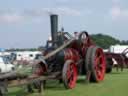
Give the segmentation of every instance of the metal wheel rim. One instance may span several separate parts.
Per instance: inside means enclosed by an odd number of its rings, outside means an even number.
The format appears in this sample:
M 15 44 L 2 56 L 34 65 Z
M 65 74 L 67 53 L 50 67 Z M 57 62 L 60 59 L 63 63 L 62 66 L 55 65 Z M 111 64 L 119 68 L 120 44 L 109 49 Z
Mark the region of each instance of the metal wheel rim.
M 69 64 L 67 71 L 67 75 L 66 73 L 67 77 L 67 80 L 69 88 L 74 88 L 76 84 L 77 76 L 77 71 L 76 67 L 74 63 L 70 63 L 72 64 Z
M 95 55 L 95 59 L 94 63 L 95 61 L 94 65 L 96 76 L 98 81 L 102 81 L 104 79 L 105 71 L 105 59 L 104 54 L 102 50 L 103 49 L 98 48 L 96 51 Z

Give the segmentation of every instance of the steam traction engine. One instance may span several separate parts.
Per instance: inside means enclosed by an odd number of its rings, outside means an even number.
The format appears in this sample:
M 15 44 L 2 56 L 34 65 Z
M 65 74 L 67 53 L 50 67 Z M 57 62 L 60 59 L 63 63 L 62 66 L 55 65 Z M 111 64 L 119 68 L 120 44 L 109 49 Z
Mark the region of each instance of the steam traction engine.
M 90 37 L 87 32 L 84 31 L 79 34 L 75 37 L 73 37 L 67 32 L 58 32 L 58 16 L 56 15 L 52 15 L 50 16 L 51 26 L 51 32 L 52 40 L 48 41 L 47 40 L 47 45 L 45 51 L 42 58 L 38 58 L 40 62 L 34 66 L 34 74 L 38 75 L 39 76 L 47 76 L 50 74 L 58 74 L 54 77 L 57 78 L 55 79 L 62 80 L 66 88 L 69 89 L 74 88 L 76 84 L 78 74 L 82 75 L 86 75 L 86 79 L 92 82 L 99 82 L 103 80 L 104 79 L 106 62 L 105 61 L 105 56 L 102 49 L 96 46 L 92 41 Z

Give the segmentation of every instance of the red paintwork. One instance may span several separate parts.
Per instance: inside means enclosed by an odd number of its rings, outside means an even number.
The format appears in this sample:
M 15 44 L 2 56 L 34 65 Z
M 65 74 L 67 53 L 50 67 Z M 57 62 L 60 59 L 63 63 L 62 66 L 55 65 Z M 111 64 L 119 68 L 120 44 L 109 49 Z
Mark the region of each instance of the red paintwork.
M 91 40 L 88 34 L 86 32 L 82 35 L 86 35 L 86 38 L 82 39 L 82 42 L 78 42 L 78 40 L 74 40 L 74 41 L 70 46 L 70 48 L 67 48 L 64 52 L 65 57 L 65 61 L 67 60 L 71 60 L 75 62 L 76 64 L 81 58 L 84 59 L 85 59 L 86 54 L 87 50 L 90 46 L 95 47 L 95 45 Z M 102 81 L 104 78 L 106 65 L 105 60 L 104 54 L 102 49 L 100 48 L 99 48 L 96 50 L 95 57 L 96 55 L 94 63 L 95 63 L 94 67 L 95 65 L 95 71 L 97 76 L 97 80 L 100 81 Z M 101 56 L 98 56 L 99 55 Z M 98 64 L 99 63 L 101 64 Z
M 105 56 L 102 49 L 100 48 L 99 48 L 96 50 L 94 63 L 95 71 L 97 76 L 97 80 L 100 81 L 102 81 L 104 79 L 105 73 L 105 67 L 106 69 L 105 65 L 106 67 Z M 87 32 L 85 32 L 81 35 L 86 35 L 84 37 L 86 38 L 83 38 L 81 46 L 82 57 L 85 58 L 87 50 L 90 46 L 94 47 L 97 45 L 95 45 L 90 37 Z
M 86 52 L 88 48 L 88 47 L 93 46 L 95 46 L 94 42 L 93 44 L 90 38 L 88 37 L 87 37 L 84 43 L 85 44 L 81 44 L 81 48 L 82 56 L 85 57 L 86 56 Z
M 77 65 L 80 60 L 83 60 L 84 62 L 86 54 L 87 51 L 90 46 L 95 47 L 95 45 L 92 41 L 90 37 L 87 32 L 82 32 L 80 35 L 80 36 L 85 35 L 85 38 L 80 39 L 80 40 L 78 39 L 74 40 L 71 44 L 62 50 L 64 53 L 64 61 L 65 63 L 68 59 L 69 60 L 73 61 L 73 64 L 70 64 L 68 67 L 67 75 L 68 85 L 70 88 L 74 88 L 76 83 L 77 77 Z M 102 57 L 95 57 L 95 62 L 94 60 L 95 65 L 94 65 L 96 70 L 93 70 L 96 72 L 97 78 L 98 81 L 102 81 L 104 79 L 105 71 L 105 65 L 104 54 L 101 48 L 98 48 L 98 49 L 95 54 L 97 56 L 97 54 L 101 54 L 99 55 Z M 42 73 L 41 70 L 38 70 L 37 74 L 38 72 L 38 74 Z M 99 67 L 98 61 L 99 62 L 101 63 L 100 68 Z M 83 62 L 80 64 L 84 64 Z M 49 59 L 52 58 L 51 56 Z M 68 40 L 68 38 L 65 39 Z
M 106 65 L 105 60 L 104 54 L 101 48 L 99 48 L 96 50 L 95 57 L 95 62 L 94 60 L 95 64 L 94 62 L 95 66 L 94 64 L 95 68 L 98 82 L 99 81 L 102 81 L 104 79 L 105 71 L 106 67 L 104 66 Z
M 69 85 L 70 89 L 74 88 L 76 84 L 78 72 L 77 74 L 77 68 L 75 63 L 71 63 L 68 67 L 67 74 L 67 79 L 69 83 L 68 82 L 68 87 Z
M 68 48 L 64 50 L 65 60 L 66 61 L 67 60 L 71 60 L 75 62 L 78 62 L 80 60 L 80 56 L 78 52 L 79 51 L 74 50 L 76 49 L 70 48 Z

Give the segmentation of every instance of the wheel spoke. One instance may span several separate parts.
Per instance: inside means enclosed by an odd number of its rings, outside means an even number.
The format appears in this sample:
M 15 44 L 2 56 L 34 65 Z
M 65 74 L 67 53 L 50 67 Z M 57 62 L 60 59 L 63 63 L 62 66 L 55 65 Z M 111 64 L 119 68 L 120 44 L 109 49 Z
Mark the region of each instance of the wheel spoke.
M 69 79 L 71 76 L 71 74 L 69 70 L 67 72 L 67 78 Z
M 100 78 L 102 74 L 101 71 L 97 71 L 97 74 L 99 78 Z
M 97 69 L 101 69 L 102 65 L 100 59 L 101 61 L 102 56 L 100 54 L 97 58 L 96 56 L 95 63 L 95 68 Z
M 70 73 L 70 77 L 68 79 L 68 83 L 70 87 L 74 86 L 75 84 L 74 72 L 75 70 L 74 69 L 74 65 L 72 63 L 70 66 L 70 71 L 69 69 Z

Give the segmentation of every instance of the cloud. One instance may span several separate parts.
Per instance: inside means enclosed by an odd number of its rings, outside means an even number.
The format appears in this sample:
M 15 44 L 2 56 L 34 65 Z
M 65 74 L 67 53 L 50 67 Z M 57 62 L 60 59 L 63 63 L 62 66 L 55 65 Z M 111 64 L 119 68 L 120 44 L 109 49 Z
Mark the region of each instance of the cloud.
M 25 10 L 20 12 L 10 11 L 0 11 L 0 23 L 15 23 L 13 24 L 18 23 L 25 22 L 29 20 L 34 21 L 41 21 L 43 16 L 47 16 L 51 14 L 56 14 L 66 16 L 78 16 L 82 15 L 82 12 L 78 10 L 66 7 L 59 7 L 57 8 L 43 8 L 39 10 Z
M 26 10 L 24 11 L 24 15 L 38 17 L 38 16 L 47 15 L 54 14 L 62 15 L 66 16 L 64 15 L 73 16 L 80 16 L 81 14 L 82 13 L 78 10 L 66 7 L 59 7 L 57 8 L 43 8 L 39 10 Z
M 70 0 L 55 0 L 56 2 L 65 3 L 69 1 Z
M 120 0 L 112 0 L 112 3 L 115 4 L 119 4 L 120 2 Z
M 5 12 L 1 11 L 0 12 L 0 24 L 14 24 L 21 23 L 29 21 L 36 21 L 36 22 L 40 20 L 38 19 L 40 15 L 37 13 L 33 13 L 36 12 L 38 11 L 26 11 L 28 12 L 24 11 L 19 12 L 13 11 L 9 12 L 11 11 L 3 11 Z
M 4 14 L 0 14 L 0 23 L 17 23 L 23 21 L 24 17 L 18 14 L 14 13 L 2 13 Z
M 119 16 L 123 14 L 122 13 L 120 7 L 116 6 L 115 5 L 112 9 L 111 7 L 110 14 L 112 17 L 112 19 L 117 19 L 119 17 L 121 17 Z
M 109 13 L 111 16 L 113 20 L 118 20 L 122 19 L 120 20 L 124 19 L 128 19 L 128 9 L 124 8 L 122 8 L 120 4 L 121 4 L 121 1 L 119 0 L 112 0 L 112 7 L 109 11 Z
M 112 19 L 116 20 L 119 19 L 128 19 L 128 9 L 122 9 L 118 6 L 114 6 L 112 9 L 111 7 L 110 14 L 112 17 Z
M 55 13 L 62 15 L 66 15 L 73 16 L 79 16 L 83 14 L 79 11 L 78 10 L 66 7 L 61 7 L 59 8 L 54 8 L 53 7 L 52 12 Z

